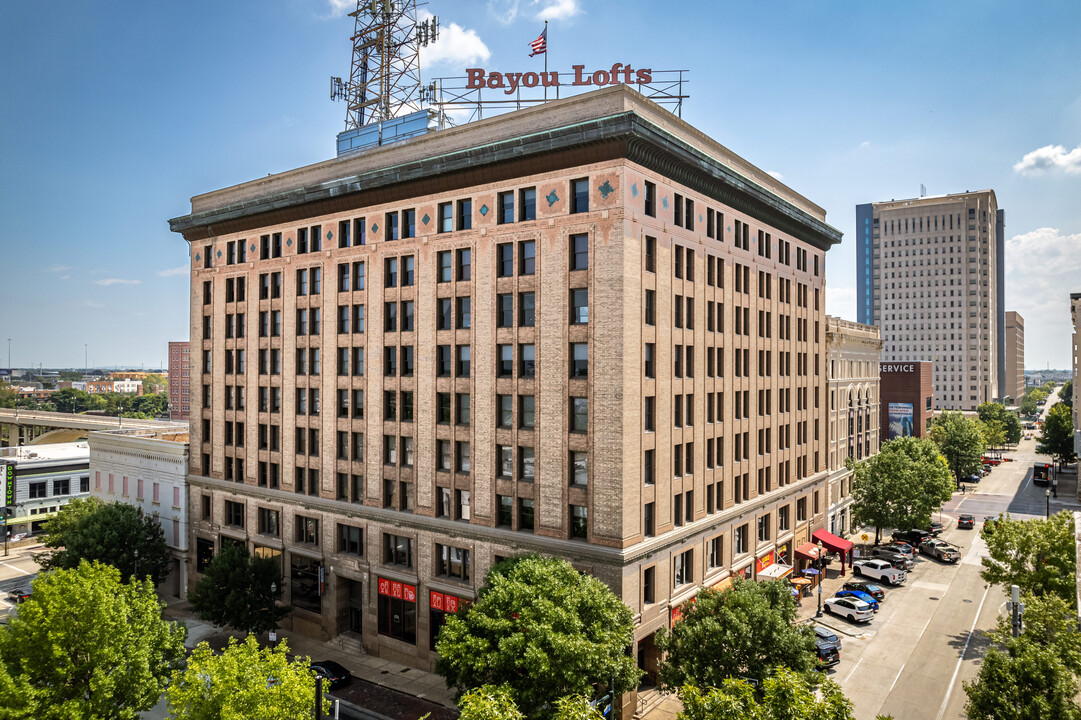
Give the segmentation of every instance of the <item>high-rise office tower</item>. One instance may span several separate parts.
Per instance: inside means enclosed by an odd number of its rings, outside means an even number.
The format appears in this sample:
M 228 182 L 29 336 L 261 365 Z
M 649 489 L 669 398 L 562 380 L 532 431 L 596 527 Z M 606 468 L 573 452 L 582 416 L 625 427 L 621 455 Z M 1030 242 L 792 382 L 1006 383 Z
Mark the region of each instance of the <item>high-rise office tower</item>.
M 783 577 L 802 568 L 800 550 L 826 522 L 827 426 L 825 254 L 840 239 L 821 208 L 626 86 L 614 86 L 315 164 L 192 198 L 192 213 L 171 222 L 191 245 L 192 404 L 190 489 L 194 580 L 222 543 L 239 542 L 282 561 L 291 630 L 326 637 L 351 636 L 372 653 L 430 669 L 433 643 L 446 614 L 473 598 L 493 562 L 528 551 L 563 557 L 607 583 L 636 614 L 635 656 L 653 674 L 660 656 L 651 639 L 698 590 L 742 577 Z
M 997 399 L 1006 394 L 1003 242 L 1004 238 L 1004 211 L 998 208 L 994 190 L 981 191 L 857 205 L 857 320 L 882 328 L 883 362 L 928 360 L 934 363 L 934 393 L 939 409 L 974 409 L 981 403 Z
M 1024 392 L 1024 371 L 1025 353 L 1024 320 L 1020 314 L 1014 311 L 1010 311 L 1005 314 L 1005 364 L 1006 368 L 1005 379 L 1005 391 L 1001 397 L 1009 397 L 1012 404 L 1019 404 Z

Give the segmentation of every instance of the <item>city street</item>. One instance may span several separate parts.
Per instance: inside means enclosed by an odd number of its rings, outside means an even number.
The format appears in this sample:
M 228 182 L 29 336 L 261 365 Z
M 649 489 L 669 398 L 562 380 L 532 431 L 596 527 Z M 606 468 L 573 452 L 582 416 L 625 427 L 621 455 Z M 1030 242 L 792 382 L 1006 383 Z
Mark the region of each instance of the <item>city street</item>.
M 842 662 L 830 673 L 854 703 L 856 717 L 862 720 L 886 713 L 898 720 L 964 718 L 965 694 L 961 683 L 975 678 L 988 641 L 982 633 L 993 628 L 1004 610 L 1005 594 L 1000 588 L 988 588 L 980 577 L 980 559 L 987 549 L 978 532 L 984 518 L 1008 511 L 1015 518 L 1043 517 L 1049 504 L 1050 512 L 1081 509 L 1077 501 L 1075 478 L 1060 479 L 1058 498 L 1045 498 L 1045 488 L 1031 484 L 1032 463 L 1049 458 L 1035 454 L 1035 440 L 1023 440 L 1015 452 L 1007 453 L 1014 460 L 998 466 L 978 485 L 970 486 L 965 494 L 957 493 L 940 514 L 945 528 L 941 537 L 962 548 L 963 559 L 954 566 L 919 556 L 905 586 L 886 590 L 886 599 L 877 617 L 866 626 L 855 626 L 843 620 L 826 616 L 823 623 L 843 633 Z M 976 516 L 976 530 L 957 529 L 956 517 L 964 512 Z

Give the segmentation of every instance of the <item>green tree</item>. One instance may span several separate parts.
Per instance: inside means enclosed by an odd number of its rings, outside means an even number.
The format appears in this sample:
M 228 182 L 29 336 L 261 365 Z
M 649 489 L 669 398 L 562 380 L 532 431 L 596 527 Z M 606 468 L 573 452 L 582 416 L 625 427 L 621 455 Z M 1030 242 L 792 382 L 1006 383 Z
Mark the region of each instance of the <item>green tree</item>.
M 983 437 L 976 420 L 966 417 L 960 412 L 943 411 L 933 422 L 930 435 L 937 445 L 956 481 L 976 473 L 981 469 L 985 445 Z
M 66 388 L 57 391 L 51 395 L 51 401 L 60 412 L 66 412 L 71 413 L 84 412 L 91 407 L 91 396 L 85 391 L 72 388 Z
M 143 378 L 142 383 L 144 393 L 148 393 L 153 394 L 154 386 L 159 386 L 161 390 L 160 394 L 168 395 L 168 377 L 166 374 L 152 373 L 147 375 Z
M 1028 416 L 1033 416 L 1037 414 L 1039 408 L 1038 407 L 1037 399 L 1030 393 L 1024 396 L 1020 403 L 1020 408 L 1023 415 Z
M 64 516 L 64 511 L 46 526 L 47 538 L 46 545 L 54 550 L 39 557 L 43 568 L 75 568 L 84 560 L 99 561 L 116 567 L 124 578 L 136 576 L 140 578 L 150 577 L 156 586 L 165 580 L 172 564 L 172 557 L 161 526 L 155 517 L 145 514 L 142 509 L 122 503 L 93 504 L 89 501 L 71 512 L 78 517 Z
M 117 569 L 98 563 L 82 562 L 77 568 L 56 570 L 37 576 L 30 598 L 20 606 L 19 616 L 0 632 L 0 659 L 12 678 L 32 688 L 33 718 L 48 720 L 133 720 L 158 702 L 170 673 L 183 658 L 185 627 L 161 620 L 161 605 L 150 582 L 142 581 L 123 583 Z
M 1038 443 L 1037 452 L 1053 456 L 1058 463 L 1069 464 L 1074 460 L 1073 441 L 1074 432 L 1071 409 L 1067 406 L 1059 402 L 1050 409 L 1045 418 L 1041 434 L 1037 439 Z
M 96 496 L 89 496 L 82 498 L 76 498 L 61 506 L 57 514 L 47 521 L 43 527 L 42 543 L 47 547 L 54 549 L 63 549 L 66 540 L 84 518 L 96 512 L 105 506 L 105 502 Z M 44 558 L 36 558 L 40 564 Z
M 1079 720 L 1081 712 L 1074 700 L 1078 690 L 1076 678 L 1057 655 L 1054 649 L 1024 640 L 1010 638 L 1004 651 L 993 647 L 987 651 L 975 683 L 962 683 L 968 696 L 966 711 L 969 720 L 1045 720 L 1049 718 L 1060 720 Z
M 818 689 L 801 674 L 782 667 L 763 681 L 761 694 L 756 693 L 748 683 L 737 679 L 729 679 L 719 686 L 701 690 L 693 685 L 685 685 L 679 693 L 684 709 L 677 715 L 678 720 L 809 720 L 854 720 L 852 703 L 843 694 L 839 686 L 832 680 L 826 679 Z
M 0 657 L 0 720 L 24 720 L 34 717 L 36 708 L 33 688 L 26 677 L 22 675 L 12 675 Z M 0 636 L 5 631 L 0 628 Z
M 15 408 L 18 398 L 17 392 L 12 388 L 10 384 L 5 381 L 0 380 L 0 408 Z
M 932 513 L 952 497 L 954 483 L 949 470 L 935 443 L 925 438 L 903 437 L 883 443 L 879 453 L 859 462 L 848 460 L 852 471 L 851 492 L 853 499 L 853 523 L 876 527 L 876 545 L 880 542 L 882 528 L 900 528 L 925 527 L 930 523 Z
M 459 720 L 524 720 L 525 717 L 515 702 L 512 691 L 506 686 L 491 686 L 487 685 L 466 692 L 458 701 L 460 711 Z M 604 716 L 591 705 L 588 699 L 579 694 L 558 699 L 555 704 L 555 713 L 551 716 L 552 720 L 604 720 Z
M 988 426 L 995 421 L 1000 422 L 1004 437 L 1002 442 L 994 443 L 985 437 L 986 444 L 993 447 L 1007 443 L 1015 444 L 1020 441 L 1022 433 L 1022 427 L 1017 415 L 1006 408 L 1002 403 L 987 402 L 980 405 L 977 409 L 979 419 Z
M 1072 395 L 1073 391 L 1073 382 L 1072 380 L 1065 383 L 1059 393 L 1059 399 L 1061 403 L 1072 409 L 1073 405 L 1073 399 Z
M 545 714 L 561 698 L 576 694 L 593 696 L 596 685 L 613 681 L 617 694 L 636 686 L 641 674 L 627 651 L 633 640 L 633 618 L 630 610 L 597 578 L 577 572 L 567 561 L 530 555 L 501 563 L 492 568 L 478 592 L 478 602 L 448 618 L 435 646 L 439 656 L 436 669 L 461 696 L 465 691 L 487 685 L 506 685 L 518 707 L 531 717 Z
M 736 578 L 731 588 L 721 591 L 707 589 L 700 592 L 693 603 L 684 604 L 680 620 L 669 631 L 659 630 L 656 641 L 658 648 L 666 655 L 659 674 L 661 686 L 673 691 L 688 683 L 704 687 L 719 687 L 728 678 L 752 678 L 763 681 L 778 665 L 802 673 L 811 673 L 816 666 L 815 635 L 810 626 L 793 624 L 798 613 L 787 581 L 754 582 Z
M 270 557 L 251 556 L 244 545 L 230 544 L 211 560 L 204 572 L 203 578 L 188 591 L 188 600 L 195 615 L 205 621 L 224 627 L 228 626 L 242 632 L 261 633 L 276 629 L 280 620 L 290 612 L 289 606 L 277 605 L 283 588 L 282 574 L 278 560 Z
M 1046 593 L 1042 595 L 1021 594 L 1021 600 L 1024 606 L 1023 618 L 1023 637 L 1026 641 L 1053 649 L 1066 666 L 1076 675 L 1081 674 L 1081 630 L 1078 626 L 1076 613 L 1071 602 L 1054 593 Z M 1012 638 L 1011 614 L 1007 613 L 999 616 L 997 628 L 987 633 L 992 641 L 1005 648 Z
M 1049 593 L 1056 594 L 1073 605 L 1075 596 L 1075 547 L 1072 515 L 1064 510 L 1048 519 L 1013 520 L 1008 514 L 1000 518 L 992 533 L 981 532 L 987 544 L 987 555 L 980 560 L 984 569 L 980 572 L 984 580 L 1007 589 L 1015 584 L 1025 593 L 1038 596 Z
M 263 720 L 310 720 L 314 715 L 316 682 L 327 682 L 316 678 L 310 667 L 310 657 L 292 657 L 284 641 L 273 648 L 261 648 L 253 636 L 248 636 L 242 644 L 232 637 L 221 654 L 215 654 L 206 642 L 198 644 L 188 660 L 186 669 L 175 671 L 165 692 L 171 713 L 180 720 L 238 720 L 252 718 Z M 323 712 L 329 711 L 330 701 L 324 695 Z
M 999 420 L 996 419 L 985 422 L 980 421 L 980 428 L 985 446 L 993 450 L 1000 448 L 1006 444 L 1006 435 L 1004 423 Z

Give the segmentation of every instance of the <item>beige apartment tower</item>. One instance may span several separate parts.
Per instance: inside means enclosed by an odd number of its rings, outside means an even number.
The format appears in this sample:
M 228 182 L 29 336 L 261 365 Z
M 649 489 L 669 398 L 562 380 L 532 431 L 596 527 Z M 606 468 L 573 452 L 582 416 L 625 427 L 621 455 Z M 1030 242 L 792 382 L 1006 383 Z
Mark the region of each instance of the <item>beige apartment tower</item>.
M 446 615 L 472 599 L 494 561 L 528 551 L 560 556 L 605 581 L 636 614 L 636 657 L 652 679 L 659 659 L 651 639 L 699 589 L 743 577 L 781 577 L 794 571 L 798 546 L 826 523 L 827 418 L 825 252 L 840 239 L 822 209 L 626 86 L 615 86 L 259 179 L 193 198 L 191 214 L 170 221 L 191 245 L 191 467 L 192 583 L 222 543 L 246 543 L 254 552 L 282 558 L 291 630 L 362 644 L 368 652 L 427 669 L 434 664 L 433 642 Z
M 1005 315 L 1005 342 L 1006 392 L 1004 397 L 1009 397 L 1011 404 L 1018 405 L 1024 394 L 1024 364 L 1025 360 L 1024 339 L 1024 319 L 1020 314 L 1014 311 L 1008 311 Z
M 983 191 L 857 205 L 857 315 L 860 322 L 881 327 L 884 362 L 933 361 L 934 393 L 939 408 L 973 410 L 981 403 L 995 400 L 1007 393 L 1003 280 L 1004 211 L 998 208 L 995 192 Z

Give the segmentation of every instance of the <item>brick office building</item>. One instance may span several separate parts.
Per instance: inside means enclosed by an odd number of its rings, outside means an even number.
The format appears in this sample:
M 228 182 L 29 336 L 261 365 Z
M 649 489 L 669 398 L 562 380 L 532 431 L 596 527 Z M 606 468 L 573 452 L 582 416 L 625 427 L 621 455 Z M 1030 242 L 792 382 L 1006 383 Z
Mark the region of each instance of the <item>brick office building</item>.
M 881 414 L 880 437 L 882 442 L 901 436 L 910 434 L 916 437 L 927 437 L 934 414 L 933 363 L 926 361 L 913 362 L 880 362 L 880 384 Z
M 177 420 L 188 420 L 190 416 L 190 341 L 170 341 L 169 346 L 168 391 L 169 399 L 169 411 L 170 419 Z
M 605 581 L 635 613 L 638 661 L 652 673 L 658 658 L 651 638 L 699 588 L 740 576 L 783 576 L 794 549 L 826 522 L 825 250 L 840 240 L 823 210 L 625 86 L 616 86 L 298 169 L 193 198 L 191 214 L 171 221 L 192 247 L 192 396 L 190 493 L 195 576 L 222 542 L 246 542 L 255 552 L 282 557 L 292 629 L 325 637 L 350 635 L 370 652 L 428 669 L 435 662 L 430 646 L 446 612 L 474 595 L 495 559 L 531 551 L 563 557 Z

